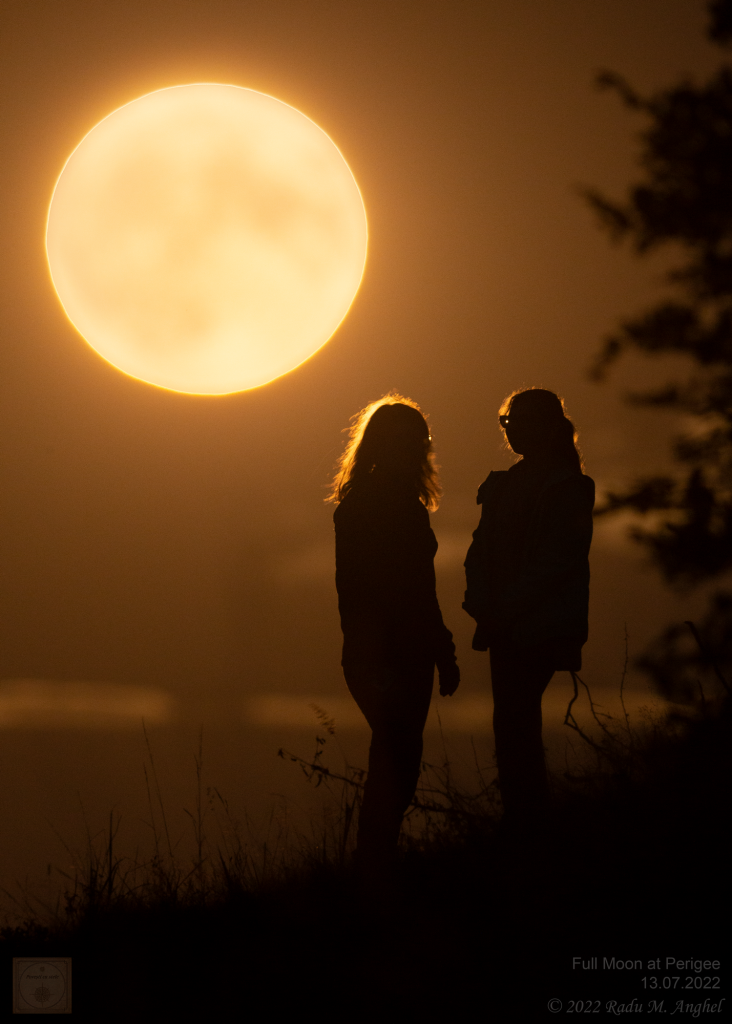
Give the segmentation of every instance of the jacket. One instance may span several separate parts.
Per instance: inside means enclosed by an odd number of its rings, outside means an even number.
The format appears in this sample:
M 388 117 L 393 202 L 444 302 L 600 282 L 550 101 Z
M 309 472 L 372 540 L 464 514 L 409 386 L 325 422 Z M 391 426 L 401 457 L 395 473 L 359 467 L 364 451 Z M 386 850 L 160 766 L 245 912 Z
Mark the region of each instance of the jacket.
M 463 607 L 479 623 L 472 646 L 481 651 L 502 640 L 526 649 L 555 642 L 571 642 L 579 648 L 588 640 L 589 552 L 593 529 L 592 514 L 595 490 L 594 481 L 569 463 L 530 464 L 522 460 L 506 471 L 491 472 L 478 491 L 477 502 L 482 505 L 481 518 L 465 561 L 467 587 Z

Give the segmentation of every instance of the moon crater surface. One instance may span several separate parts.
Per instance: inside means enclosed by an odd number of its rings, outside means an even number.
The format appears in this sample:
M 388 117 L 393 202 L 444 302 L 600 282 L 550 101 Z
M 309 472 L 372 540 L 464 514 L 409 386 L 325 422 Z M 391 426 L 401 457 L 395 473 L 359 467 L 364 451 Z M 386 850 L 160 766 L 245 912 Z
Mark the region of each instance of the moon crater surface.
M 112 112 L 88 133 L 69 157 L 57 182 L 49 208 L 46 243 L 51 278 L 65 312 L 78 331 L 101 356 L 126 374 L 171 390 L 209 395 L 236 392 L 262 385 L 297 367 L 328 341 L 346 315 L 362 280 L 367 250 L 367 221 L 362 197 L 350 168 L 328 135 L 300 111 L 268 95 L 238 86 L 203 83 L 173 87 L 147 94 Z

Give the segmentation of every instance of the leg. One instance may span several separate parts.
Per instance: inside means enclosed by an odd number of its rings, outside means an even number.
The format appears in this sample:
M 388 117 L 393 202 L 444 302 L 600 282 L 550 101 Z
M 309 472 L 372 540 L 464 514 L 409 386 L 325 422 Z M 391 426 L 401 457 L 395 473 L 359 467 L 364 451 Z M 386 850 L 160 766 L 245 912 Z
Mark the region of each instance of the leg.
M 541 654 L 528 654 L 519 649 L 495 645 L 490 653 L 494 709 L 493 721 L 499 781 L 504 810 L 508 818 L 529 820 L 539 818 L 545 812 L 548 802 L 548 780 L 542 738 L 541 698 L 554 672 L 551 659 Z
M 430 661 L 409 667 L 398 675 L 385 690 L 381 690 L 362 672 L 344 669 L 347 685 L 372 729 L 368 774 L 360 813 L 357 846 L 359 860 L 376 868 L 387 864 L 395 852 L 403 816 L 414 794 L 419 775 L 422 752 L 422 734 L 430 703 L 434 666 Z

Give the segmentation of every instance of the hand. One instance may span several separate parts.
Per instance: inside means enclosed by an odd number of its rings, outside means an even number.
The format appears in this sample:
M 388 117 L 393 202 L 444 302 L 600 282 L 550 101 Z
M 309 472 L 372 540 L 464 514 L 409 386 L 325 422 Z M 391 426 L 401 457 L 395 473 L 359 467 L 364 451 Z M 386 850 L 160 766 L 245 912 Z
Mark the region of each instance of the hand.
M 454 694 L 458 687 L 460 680 L 460 671 L 456 662 L 451 662 L 438 668 L 439 682 L 439 691 L 442 696 L 450 696 Z

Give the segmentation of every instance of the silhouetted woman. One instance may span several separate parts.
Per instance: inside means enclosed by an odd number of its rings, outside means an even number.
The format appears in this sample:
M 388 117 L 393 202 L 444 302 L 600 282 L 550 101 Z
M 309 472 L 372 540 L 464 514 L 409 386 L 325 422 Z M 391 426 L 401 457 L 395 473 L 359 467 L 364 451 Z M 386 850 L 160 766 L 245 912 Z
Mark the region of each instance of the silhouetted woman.
M 499 782 L 507 826 L 541 822 L 548 803 L 548 783 L 542 739 L 541 699 L 555 670 L 578 671 L 588 630 L 589 570 L 588 556 L 592 535 L 593 481 L 582 473 L 582 463 L 575 444 L 576 433 L 559 396 L 543 389 L 529 389 L 514 394 L 502 405 L 498 421 L 513 452 L 523 457 L 507 471 L 492 472 L 479 489 L 477 501 L 483 506 L 481 518 L 465 562 L 467 586 L 463 608 L 478 622 L 472 647 L 483 652 L 489 648 L 494 705 L 494 729 Z
M 414 794 L 420 770 L 423 731 L 431 698 L 435 665 L 439 671 L 441 694 L 452 695 L 460 679 L 451 634 L 444 625 L 436 596 L 433 560 L 438 545 L 429 523 L 429 511 L 436 509 L 440 492 L 428 426 L 416 403 L 393 393 L 358 413 L 334 483 L 330 499 L 338 503 L 334 515 L 336 542 L 336 580 L 343 637 L 342 664 L 346 683 L 372 730 L 367 779 L 360 814 L 357 842 L 357 863 L 364 878 L 378 880 L 388 868 L 396 848 L 402 818 Z

